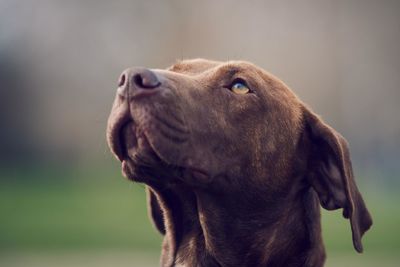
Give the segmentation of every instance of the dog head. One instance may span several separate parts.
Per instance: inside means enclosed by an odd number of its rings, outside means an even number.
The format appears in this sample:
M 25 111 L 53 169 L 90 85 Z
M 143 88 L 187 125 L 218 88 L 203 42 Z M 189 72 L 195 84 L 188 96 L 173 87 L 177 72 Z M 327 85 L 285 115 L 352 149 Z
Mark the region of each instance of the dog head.
M 285 194 L 300 192 L 310 186 L 317 192 L 322 206 L 329 210 L 343 208 L 343 215 L 350 219 L 353 235 L 353 243 L 357 251 L 362 252 L 361 236 L 373 223 L 354 181 L 348 147 L 343 137 L 325 123 L 297 98 L 295 94 L 279 79 L 248 62 L 234 61 L 225 63 L 205 60 L 190 60 L 177 63 L 166 70 L 152 70 L 140 68 L 127 69 L 120 77 L 117 94 L 108 123 L 107 137 L 109 145 L 118 159 L 122 161 L 124 175 L 130 179 L 152 186 L 165 186 L 176 182 L 217 193 L 236 194 L 238 198 L 249 199 L 267 198 L 276 199 Z

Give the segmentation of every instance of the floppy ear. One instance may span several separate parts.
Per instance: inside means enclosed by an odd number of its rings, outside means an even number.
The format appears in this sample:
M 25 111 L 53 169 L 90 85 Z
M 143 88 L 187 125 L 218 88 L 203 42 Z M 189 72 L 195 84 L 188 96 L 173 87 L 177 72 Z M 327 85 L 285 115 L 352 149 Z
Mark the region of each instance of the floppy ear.
M 355 249 L 360 253 L 363 251 L 361 240 L 362 235 L 369 229 L 372 224 L 372 219 L 366 207 L 363 199 L 356 185 L 353 174 L 348 145 L 346 141 L 342 136 L 329 126 L 323 122 L 320 118 L 311 111 L 305 108 L 306 130 L 309 134 L 311 142 L 311 153 L 309 165 L 310 174 L 308 178 L 311 185 L 317 193 L 322 207 L 328 210 L 335 210 L 343 207 L 343 216 L 350 219 L 353 243 Z
M 163 213 L 158 200 L 155 194 L 150 187 L 146 186 L 147 204 L 148 210 L 148 214 L 154 225 L 159 232 L 163 235 L 165 235 L 165 227 L 164 222 Z

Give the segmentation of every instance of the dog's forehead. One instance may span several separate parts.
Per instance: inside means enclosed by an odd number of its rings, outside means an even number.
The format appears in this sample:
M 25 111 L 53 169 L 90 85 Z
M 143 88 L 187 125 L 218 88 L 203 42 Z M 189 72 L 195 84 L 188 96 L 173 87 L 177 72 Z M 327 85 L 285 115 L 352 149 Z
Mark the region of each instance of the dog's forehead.
M 220 75 L 227 74 L 234 72 L 239 72 L 242 70 L 246 70 L 247 72 L 252 71 L 256 72 L 260 70 L 253 64 L 243 61 L 229 61 L 225 62 L 208 60 L 204 59 L 193 59 L 191 60 L 186 60 L 180 61 L 169 67 L 167 70 L 179 73 L 190 75 L 198 75 L 206 73 L 214 72 Z
M 224 63 L 223 62 L 207 60 L 205 59 L 194 59 L 190 60 L 183 60 L 178 62 L 171 66 L 166 70 L 168 70 L 176 72 L 181 73 L 196 75 L 217 67 Z

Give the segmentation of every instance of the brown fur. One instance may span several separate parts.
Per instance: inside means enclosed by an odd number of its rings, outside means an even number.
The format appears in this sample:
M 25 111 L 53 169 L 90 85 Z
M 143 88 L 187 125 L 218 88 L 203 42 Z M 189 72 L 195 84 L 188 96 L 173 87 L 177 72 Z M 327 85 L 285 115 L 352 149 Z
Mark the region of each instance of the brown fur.
M 111 149 L 123 163 L 123 172 L 129 179 L 146 184 L 148 188 L 149 214 L 160 233 L 164 235 L 160 266 L 299 266 L 318 267 L 324 265 L 325 253 L 321 235 L 319 202 L 325 209 L 331 210 L 342 208 L 344 217 L 350 219 L 354 246 L 358 253 L 362 251 L 361 236 L 371 227 L 372 221 L 355 183 L 353 176 L 348 147 L 343 137 L 320 119 L 279 79 L 248 62 L 234 61 L 225 63 L 198 59 L 179 62 L 166 70 L 128 69 L 121 75 L 117 96 L 109 119 L 107 135 Z M 245 95 L 234 94 L 229 88 L 237 77 L 244 80 L 252 92 Z

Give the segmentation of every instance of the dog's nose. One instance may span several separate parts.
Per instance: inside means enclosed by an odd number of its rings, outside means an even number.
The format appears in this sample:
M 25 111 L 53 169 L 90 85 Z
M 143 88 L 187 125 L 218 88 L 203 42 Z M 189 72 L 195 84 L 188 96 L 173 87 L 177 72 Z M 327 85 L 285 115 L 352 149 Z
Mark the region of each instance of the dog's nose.
M 160 82 L 156 74 L 152 71 L 148 69 L 144 68 L 129 68 L 122 73 L 119 79 L 118 84 L 118 91 L 119 95 L 124 97 L 131 92 L 133 93 L 135 90 L 142 89 L 151 90 L 156 88 L 160 86 Z

